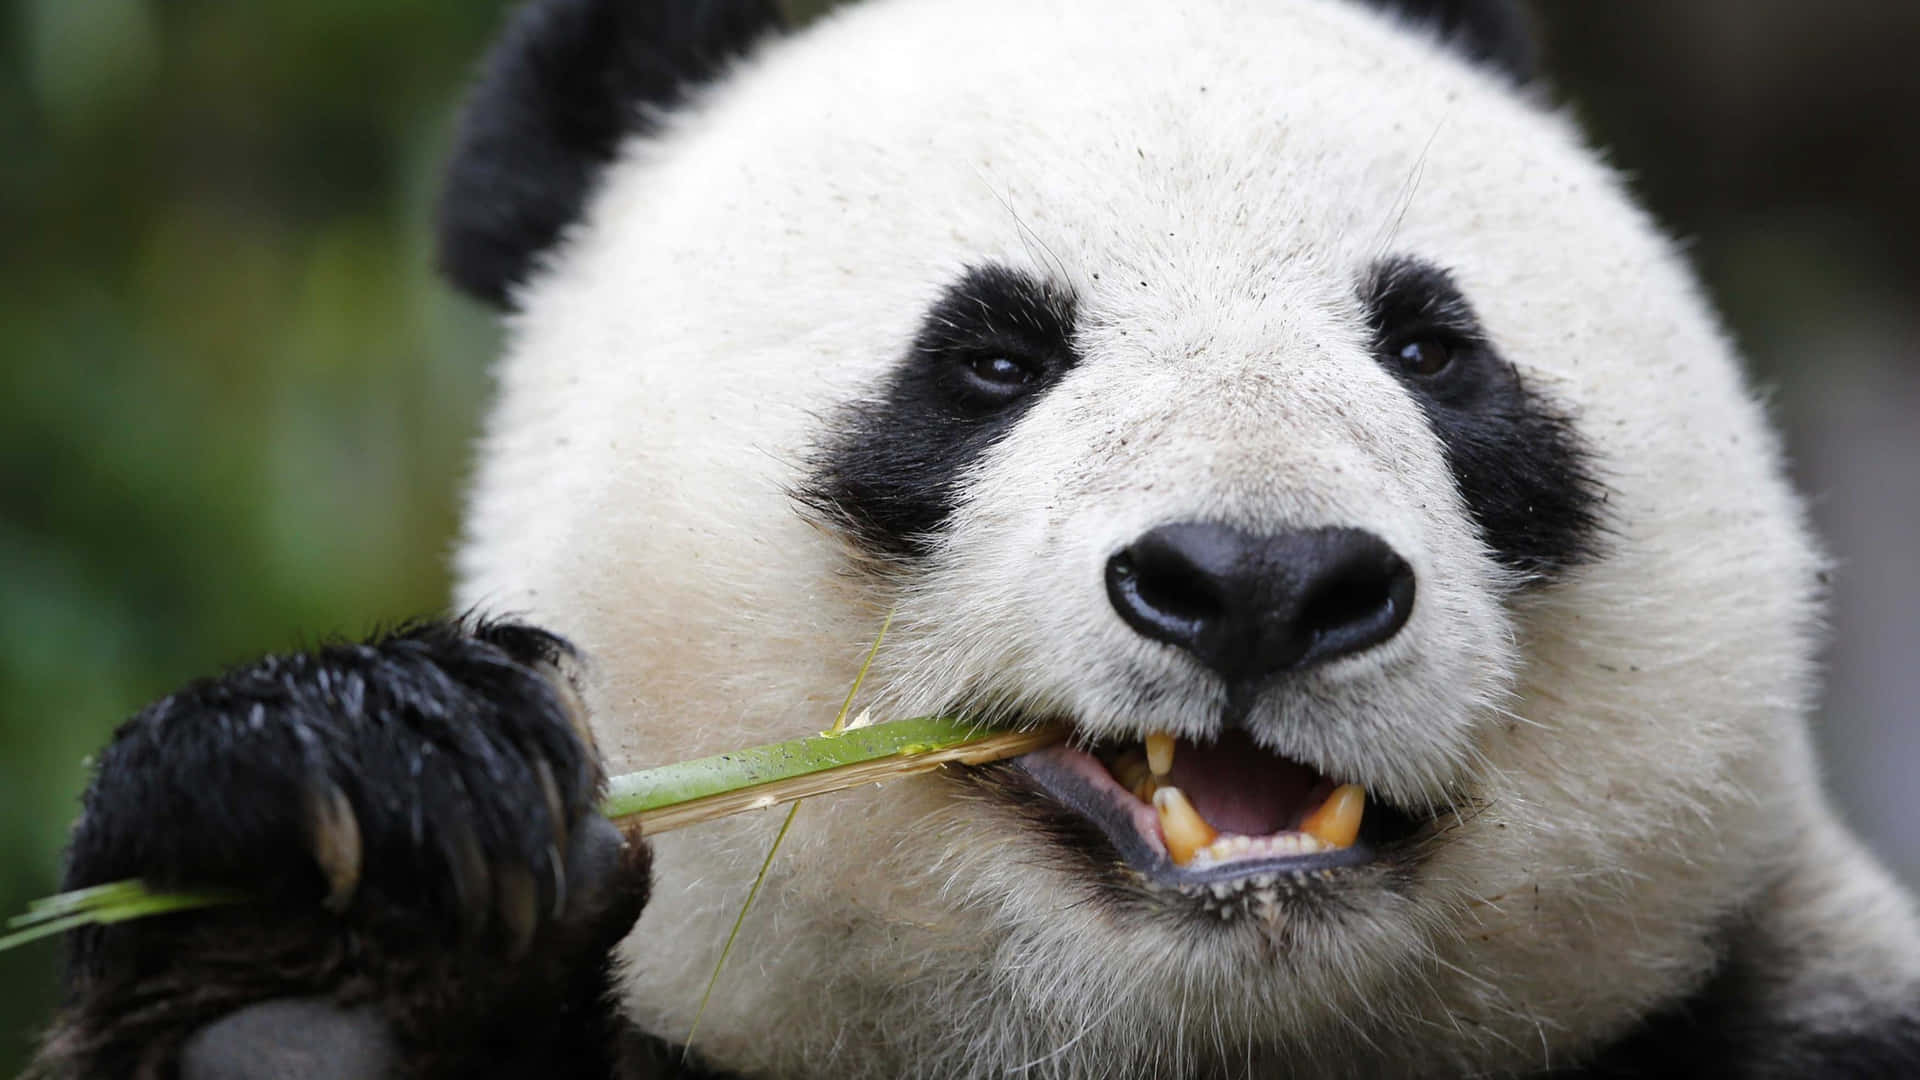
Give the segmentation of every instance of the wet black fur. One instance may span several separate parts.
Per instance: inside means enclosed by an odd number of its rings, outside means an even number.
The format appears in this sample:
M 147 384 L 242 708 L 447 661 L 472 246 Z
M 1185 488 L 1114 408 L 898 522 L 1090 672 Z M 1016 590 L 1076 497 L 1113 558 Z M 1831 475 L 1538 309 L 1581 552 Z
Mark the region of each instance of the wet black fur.
M 1442 443 L 1460 493 L 1494 556 L 1507 567 L 1535 578 L 1551 578 L 1596 556 L 1605 494 L 1572 418 L 1535 390 L 1493 349 L 1465 297 L 1445 271 L 1414 259 L 1398 258 L 1377 265 L 1361 289 L 1378 358 L 1420 404 Z M 1398 358 L 1402 348 L 1422 342 L 1434 343 L 1449 351 L 1452 361 L 1439 373 L 1427 377 L 1408 371 Z
M 458 895 L 456 842 L 470 830 L 480 849 L 533 865 L 543 900 L 550 902 L 558 885 L 545 857 L 555 830 L 532 768 L 536 758 L 546 761 L 565 799 L 568 823 L 591 809 L 598 765 L 574 732 L 563 704 L 539 665 L 552 665 L 567 648 L 558 638 L 518 624 L 418 622 L 363 643 L 332 644 L 308 653 L 271 656 L 190 685 L 151 705 L 120 727 L 102 754 L 72 841 L 65 885 L 71 890 L 139 874 L 161 889 L 243 880 L 257 896 L 305 901 L 322 897 L 326 886 L 308 851 L 307 795 L 331 783 L 353 804 L 366 847 L 366 876 L 389 900 L 427 904 L 450 913 L 485 899 Z M 418 794 L 405 805 L 386 798 L 391 791 Z
M 782 24 L 773 0 L 536 0 L 519 8 L 491 53 L 464 110 L 439 206 L 439 257 L 443 270 L 463 291 L 499 308 L 513 307 L 512 289 L 527 278 L 537 259 L 580 214 L 592 188 L 626 136 L 650 134 L 662 113 Z
M 414 1076 L 520 1076 L 537 1063 L 551 1075 L 607 1075 L 617 1035 L 604 1004 L 610 950 L 637 917 L 648 893 L 646 849 L 627 845 L 594 813 L 601 779 L 597 760 L 579 735 L 549 666 L 567 650 L 559 639 L 523 625 L 421 622 L 365 642 L 269 658 L 190 685 L 128 720 L 102 754 L 70 847 L 66 889 L 137 877 L 160 889 L 221 889 L 245 895 L 246 903 L 83 930 L 70 935 L 68 998 L 39 1066 L 51 1076 L 170 1076 L 174 1054 L 197 1028 L 246 1005 L 277 998 L 317 997 L 343 1005 L 376 1002 Z M 338 914 L 322 905 L 329 888 L 314 855 L 312 816 L 315 795 L 342 792 L 358 823 L 365 858 L 358 890 Z M 535 899 L 532 941 L 513 941 L 502 915 L 506 883 L 529 882 Z M 549 813 L 549 789 L 557 795 L 560 821 Z

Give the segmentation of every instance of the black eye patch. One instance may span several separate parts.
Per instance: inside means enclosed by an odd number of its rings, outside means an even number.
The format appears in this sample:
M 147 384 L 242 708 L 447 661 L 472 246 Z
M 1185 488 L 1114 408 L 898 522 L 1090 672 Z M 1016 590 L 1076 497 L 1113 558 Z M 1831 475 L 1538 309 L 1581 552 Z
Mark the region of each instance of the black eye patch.
M 908 557 L 924 553 L 927 541 L 953 512 L 965 471 L 998 440 L 1078 361 L 1073 347 L 1074 307 L 1071 295 L 1028 274 L 989 264 L 969 269 L 931 305 L 909 350 L 872 399 L 854 404 L 832 419 L 833 428 L 797 496 L 802 503 L 880 554 Z
M 1446 271 L 1412 258 L 1395 258 L 1375 265 L 1360 289 L 1377 358 L 1420 404 L 1443 446 L 1458 488 L 1485 540 L 1501 563 L 1515 570 L 1549 579 L 1595 556 L 1604 492 L 1572 419 L 1532 388 L 1493 348 L 1464 296 Z

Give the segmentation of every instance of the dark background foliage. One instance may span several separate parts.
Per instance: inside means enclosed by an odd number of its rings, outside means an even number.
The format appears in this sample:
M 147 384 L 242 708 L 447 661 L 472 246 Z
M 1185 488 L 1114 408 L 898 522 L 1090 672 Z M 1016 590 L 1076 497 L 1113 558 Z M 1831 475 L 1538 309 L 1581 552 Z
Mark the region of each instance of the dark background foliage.
M 427 222 L 453 104 L 502 11 L 502 0 L 0 0 L 0 624 L 0 913 L 54 889 L 59 849 L 92 751 L 122 716 L 186 679 L 239 659 L 441 606 L 461 476 L 496 338 L 489 318 L 433 278 Z M 1913 304 L 1920 264 L 1920 6 L 1876 0 L 1618 0 L 1602 5 L 1561 0 L 1538 7 L 1562 95 L 1693 252 L 1774 399 L 1819 524 L 1838 558 L 1832 685 L 1820 730 L 1832 787 L 1850 816 L 1909 880 L 1920 879 L 1920 835 L 1903 828 L 1920 734 L 1909 721 L 1920 698 L 1920 565 L 1911 536 L 1920 515 L 1920 321 Z M 0 956 L 0 1072 L 10 1073 L 51 1002 L 56 949 L 43 945 Z

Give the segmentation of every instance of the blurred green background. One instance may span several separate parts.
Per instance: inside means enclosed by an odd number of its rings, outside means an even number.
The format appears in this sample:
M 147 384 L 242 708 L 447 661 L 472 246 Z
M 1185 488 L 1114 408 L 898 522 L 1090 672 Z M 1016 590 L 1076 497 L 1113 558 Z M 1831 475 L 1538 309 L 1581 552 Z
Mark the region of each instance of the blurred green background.
M 496 339 L 490 318 L 434 278 L 428 222 L 454 103 L 504 8 L 503 0 L 0 0 L 0 610 L 0 914 L 50 891 L 89 752 L 138 705 L 222 664 L 441 606 L 460 485 Z M 1914 810 L 1906 776 L 1920 756 L 1912 702 L 1920 700 L 1920 558 L 1911 539 L 1920 520 L 1920 323 L 1912 303 L 1920 270 L 1920 5 L 1872 0 L 1648 0 L 1592 5 L 1564 0 L 1538 8 L 1564 95 L 1692 250 L 1770 387 L 1823 528 L 1840 559 L 1831 694 L 1821 734 L 1841 803 L 1908 879 L 1920 879 L 1920 840 L 1901 827 Z M 42 945 L 0 956 L 0 1073 L 13 1073 L 52 1000 L 57 949 Z

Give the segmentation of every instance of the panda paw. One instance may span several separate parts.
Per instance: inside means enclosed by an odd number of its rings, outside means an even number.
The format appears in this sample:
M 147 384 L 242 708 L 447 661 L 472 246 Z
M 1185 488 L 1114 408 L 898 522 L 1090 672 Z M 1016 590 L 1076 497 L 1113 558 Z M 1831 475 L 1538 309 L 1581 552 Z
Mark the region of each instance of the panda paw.
M 242 1008 L 276 1000 L 321 999 L 379 1017 L 379 1032 L 405 1055 L 408 1074 L 461 1074 L 523 1055 L 591 1056 L 603 1042 L 607 955 L 636 919 L 647 895 L 647 852 L 594 813 L 602 775 L 559 665 L 569 650 L 559 638 L 522 624 L 436 621 L 413 624 L 365 642 L 261 660 L 169 695 L 123 725 L 102 754 L 70 846 L 67 889 L 138 877 L 157 890 L 218 889 L 246 898 L 224 907 L 86 929 L 70 935 L 70 1004 L 49 1041 L 49 1058 L 119 1075 L 174 1061 L 194 1033 Z

